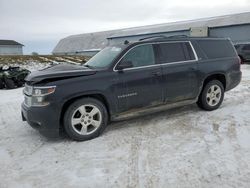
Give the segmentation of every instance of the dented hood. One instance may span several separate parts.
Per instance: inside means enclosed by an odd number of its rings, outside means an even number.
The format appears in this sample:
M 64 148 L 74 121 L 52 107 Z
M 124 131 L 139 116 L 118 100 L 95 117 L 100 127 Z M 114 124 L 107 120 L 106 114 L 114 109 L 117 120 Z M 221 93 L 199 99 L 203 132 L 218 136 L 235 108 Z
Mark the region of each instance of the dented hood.
M 44 80 L 51 79 L 61 79 L 65 78 L 66 79 L 70 77 L 75 77 L 92 75 L 96 73 L 96 71 L 91 69 L 84 66 L 73 65 L 65 64 L 60 64 L 48 68 L 30 73 L 25 79 L 25 81 L 35 83 L 40 82 Z

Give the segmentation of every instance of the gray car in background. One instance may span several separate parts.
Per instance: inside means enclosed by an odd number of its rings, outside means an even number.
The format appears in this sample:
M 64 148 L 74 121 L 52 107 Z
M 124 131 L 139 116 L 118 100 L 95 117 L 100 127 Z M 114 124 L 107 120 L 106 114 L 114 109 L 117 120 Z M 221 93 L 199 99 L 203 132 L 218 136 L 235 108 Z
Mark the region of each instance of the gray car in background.
M 243 44 L 236 44 L 235 47 L 240 58 L 241 58 L 241 62 L 243 63 L 247 61 L 249 62 L 250 60 L 250 43 L 245 43 Z

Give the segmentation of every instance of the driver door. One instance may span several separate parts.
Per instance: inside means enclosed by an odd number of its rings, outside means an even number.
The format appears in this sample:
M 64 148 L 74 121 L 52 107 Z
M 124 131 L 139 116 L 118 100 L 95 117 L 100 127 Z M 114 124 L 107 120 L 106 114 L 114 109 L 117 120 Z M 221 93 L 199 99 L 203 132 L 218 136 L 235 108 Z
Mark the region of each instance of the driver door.
M 119 88 L 119 92 L 117 93 L 118 103 L 119 108 L 124 111 L 162 104 L 163 100 L 163 90 L 161 86 L 162 80 L 162 69 L 160 65 L 157 65 L 155 59 L 154 46 L 150 44 L 142 44 L 144 45 L 137 46 L 130 49 L 124 56 L 117 65 L 115 69 L 119 69 L 119 66 L 123 67 L 123 64 L 130 65 L 132 66 L 120 70 L 116 70 L 117 77 L 119 81 L 117 82 L 121 84 Z

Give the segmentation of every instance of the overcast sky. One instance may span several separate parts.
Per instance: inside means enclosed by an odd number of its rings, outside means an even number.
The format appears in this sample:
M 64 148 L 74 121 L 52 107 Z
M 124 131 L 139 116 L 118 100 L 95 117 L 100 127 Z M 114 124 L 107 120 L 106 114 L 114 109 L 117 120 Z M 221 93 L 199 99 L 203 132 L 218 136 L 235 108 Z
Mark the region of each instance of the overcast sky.
M 99 31 L 146 25 L 194 19 L 228 14 L 244 12 L 250 11 L 250 0 L 192 0 L 190 1 L 184 0 L 99 0 L 0 0 L 0 39 L 12 39 L 25 44 L 24 53 L 29 54 L 34 51 L 43 54 L 49 54 L 53 49 L 59 40 L 69 35 Z

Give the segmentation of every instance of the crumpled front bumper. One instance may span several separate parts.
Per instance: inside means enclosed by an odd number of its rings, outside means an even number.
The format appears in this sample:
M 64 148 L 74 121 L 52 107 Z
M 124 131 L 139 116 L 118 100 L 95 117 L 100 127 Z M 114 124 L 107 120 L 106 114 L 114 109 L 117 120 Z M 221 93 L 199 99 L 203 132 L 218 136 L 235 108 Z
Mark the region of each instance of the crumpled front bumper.
M 36 129 L 43 135 L 47 137 L 52 138 L 59 137 L 60 135 L 60 115 L 59 111 L 52 106 L 50 105 L 42 107 L 28 107 L 23 103 L 22 102 L 21 111 L 23 121 L 27 121 L 27 122 L 32 128 Z

